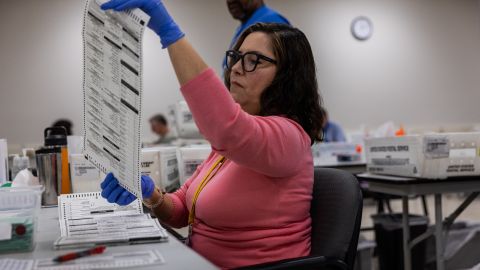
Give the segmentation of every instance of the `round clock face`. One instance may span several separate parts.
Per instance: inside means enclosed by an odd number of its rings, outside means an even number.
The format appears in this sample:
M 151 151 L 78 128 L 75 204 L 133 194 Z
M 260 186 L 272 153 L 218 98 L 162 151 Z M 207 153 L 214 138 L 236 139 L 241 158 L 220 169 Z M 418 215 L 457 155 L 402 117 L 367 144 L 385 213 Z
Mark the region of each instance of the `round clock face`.
M 360 40 L 366 40 L 370 38 L 373 32 L 373 26 L 371 21 L 366 17 L 357 17 L 352 21 L 351 28 L 352 35 L 357 39 Z

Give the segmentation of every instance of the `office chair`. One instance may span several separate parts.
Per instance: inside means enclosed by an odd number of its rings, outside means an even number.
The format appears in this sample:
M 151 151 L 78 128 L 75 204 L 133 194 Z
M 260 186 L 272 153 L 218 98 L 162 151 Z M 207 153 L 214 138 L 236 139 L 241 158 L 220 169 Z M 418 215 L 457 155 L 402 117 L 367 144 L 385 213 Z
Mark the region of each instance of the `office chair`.
M 334 270 L 338 269 L 345 270 L 352 270 L 354 266 L 361 222 L 363 202 L 362 195 L 357 179 L 351 174 L 345 171 L 327 168 L 315 168 L 314 175 L 314 180 L 313 195 L 311 207 L 312 228 L 311 235 L 311 251 L 310 256 L 290 259 L 237 268 L 237 270 L 278 270 L 282 269 L 309 270 Z

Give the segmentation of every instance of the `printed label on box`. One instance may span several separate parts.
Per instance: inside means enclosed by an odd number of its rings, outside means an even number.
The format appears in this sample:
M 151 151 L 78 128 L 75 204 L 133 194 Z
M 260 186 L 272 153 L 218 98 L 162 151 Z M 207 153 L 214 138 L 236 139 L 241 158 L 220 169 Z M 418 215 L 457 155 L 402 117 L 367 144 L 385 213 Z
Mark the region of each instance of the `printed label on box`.
M 430 137 L 426 136 L 424 139 L 424 149 L 425 157 L 431 159 L 433 159 L 448 158 L 449 156 L 450 149 L 449 140 L 447 137 Z
M 185 161 L 184 165 L 185 165 L 185 174 L 188 178 L 189 177 L 195 172 L 197 168 L 203 161 L 204 160 L 198 159 L 196 160 L 191 160 Z

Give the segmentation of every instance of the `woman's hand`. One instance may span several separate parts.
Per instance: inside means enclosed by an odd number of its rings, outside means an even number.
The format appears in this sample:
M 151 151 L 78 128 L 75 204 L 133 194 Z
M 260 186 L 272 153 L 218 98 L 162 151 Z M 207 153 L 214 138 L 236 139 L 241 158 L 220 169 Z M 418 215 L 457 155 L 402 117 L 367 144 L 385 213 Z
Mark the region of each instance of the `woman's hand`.
M 160 38 L 163 48 L 166 48 L 180 39 L 185 35 L 171 17 L 163 4 L 160 0 L 112 0 L 100 6 L 104 10 L 112 9 L 116 11 L 123 11 L 135 8 L 140 8 L 151 17 L 148 25 Z
M 108 202 L 112 203 L 116 203 L 120 205 L 128 205 L 136 199 L 136 196 L 131 193 L 119 185 L 118 181 L 112 173 L 108 173 L 101 185 L 102 190 L 101 194 Z M 141 178 L 141 183 L 142 195 L 144 199 L 150 198 L 155 188 L 155 185 L 152 179 L 148 176 L 142 175 Z

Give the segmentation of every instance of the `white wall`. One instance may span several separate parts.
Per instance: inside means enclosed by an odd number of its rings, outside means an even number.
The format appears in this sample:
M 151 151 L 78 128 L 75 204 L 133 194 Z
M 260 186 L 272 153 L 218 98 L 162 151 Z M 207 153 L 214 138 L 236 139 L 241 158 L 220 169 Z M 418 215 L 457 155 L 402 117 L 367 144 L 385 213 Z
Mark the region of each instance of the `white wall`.
M 43 143 L 43 129 L 61 117 L 70 118 L 74 123 L 74 134 L 82 134 L 83 95 L 82 88 L 82 28 L 84 1 L 62 0 L 24 0 L 16 2 L 0 0 L 0 9 L 5 13 L 0 18 L 0 66 L 0 138 L 7 138 L 9 143 L 25 145 Z M 225 3 L 219 0 L 185 1 L 171 1 L 166 1 L 171 13 L 206 60 L 208 64 L 214 67 L 220 73 L 221 61 L 236 23 L 229 15 Z M 158 37 L 149 30 L 144 37 L 144 93 L 143 114 L 145 118 L 143 132 L 146 137 L 151 136 L 147 121 L 150 116 L 158 112 L 165 113 L 168 105 L 172 104 L 181 98 L 179 87 L 166 50 L 162 50 Z
M 372 0 L 269 0 L 268 4 L 279 10 L 306 33 L 312 44 L 318 67 L 318 79 L 325 103 L 333 119 L 352 129 L 362 124 L 375 125 L 390 119 L 408 125 L 428 125 L 458 123 L 478 123 L 480 118 L 479 102 L 480 98 L 480 13 L 478 0 L 410 0 L 394 1 Z M 41 143 L 43 129 L 58 118 L 65 117 L 74 120 L 74 133 L 82 133 L 82 48 L 81 31 L 84 2 L 76 0 L 22 0 L 18 1 L 0 1 L 1 16 L 0 21 L 0 137 L 6 137 L 10 143 L 19 144 Z M 220 72 L 220 64 L 237 23 L 230 17 L 223 0 L 168 0 L 165 4 L 195 46 L 210 65 Z M 173 70 L 170 66 L 166 51 L 162 50 L 156 36 L 149 31 L 145 37 L 144 90 L 143 115 L 147 118 L 157 112 L 166 112 L 166 106 L 181 98 Z M 357 42 L 350 34 L 350 21 L 359 14 L 370 17 L 374 25 L 374 35 L 367 42 Z M 146 137 L 151 135 L 146 124 L 142 129 Z
M 408 125 L 426 125 L 480 122 L 480 110 L 478 104 L 480 97 L 480 14 L 477 0 L 433 0 L 421 1 L 413 0 L 391 1 L 373 0 L 351 1 L 325 0 L 320 1 L 312 0 L 294 1 L 302 5 L 297 9 L 293 8 L 291 0 L 270 1 L 280 10 L 288 14 L 290 19 L 304 30 L 309 37 L 315 52 L 318 69 L 318 79 L 325 103 L 332 117 L 351 129 L 360 124 L 375 125 L 390 119 Z M 365 42 L 357 42 L 348 31 L 353 18 L 360 15 L 368 16 L 374 23 L 374 31 L 372 38 Z

